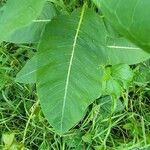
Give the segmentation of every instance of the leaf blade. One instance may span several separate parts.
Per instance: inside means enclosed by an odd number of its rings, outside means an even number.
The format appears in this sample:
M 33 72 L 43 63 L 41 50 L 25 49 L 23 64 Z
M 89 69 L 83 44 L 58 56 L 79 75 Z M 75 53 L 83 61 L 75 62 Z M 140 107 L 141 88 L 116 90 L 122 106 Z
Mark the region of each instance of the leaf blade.
M 39 57 L 37 62 L 44 61 L 45 66 L 37 71 L 37 86 L 38 94 L 40 98 L 41 102 L 41 106 L 46 117 L 54 128 L 60 134 L 65 132 L 77 123 L 83 116 L 89 104 L 101 94 L 101 82 L 102 72 L 98 65 L 98 58 L 96 57 L 97 49 L 92 51 L 88 44 L 86 45 L 84 37 L 85 29 L 84 27 L 90 26 L 90 24 L 85 24 L 86 19 L 88 19 L 88 15 L 85 12 L 85 14 L 81 28 L 79 25 L 82 20 L 78 17 L 83 15 L 78 11 L 72 14 L 72 16 L 62 16 L 48 25 L 45 30 L 45 34 L 43 35 L 43 39 L 40 44 L 38 54 L 42 55 Z M 69 77 L 68 83 L 66 85 L 66 77 Z M 74 53 L 72 53 L 74 47 L 75 49 Z M 92 15 L 96 16 L 92 11 Z M 80 31 L 76 29 L 80 27 Z M 73 56 L 72 61 L 70 61 L 72 56 Z M 50 98 L 47 99 L 45 95 Z M 65 108 L 64 105 L 64 99 L 65 101 Z M 70 68 L 70 64 L 73 66 Z M 60 31 L 60 26 L 62 27 Z M 57 112 L 57 115 L 54 113 Z M 71 70 L 69 71 L 69 67 Z M 46 60 L 49 59 L 49 61 Z M 91 89 L 94 88 L 94 90 Z
M 13 43 L 18 43 L 16 44 L 25 43 L 38 43 L 40 39 L 42 36 L 42 32 L 44 29 L 46 24 L 51 21 L 52 18 L 56 16 L 56 12 L 53 5 L 49 2 L 46 2 L 44 7 L 39 17 L 34 20 L 28 25 L 20 28 L 15 31 L 9 36 L 5 39 L 5 41 Z
M 68 87 L 70 76 L 70 74 L 72 66 L 74 55 L 76 47 L 78 35 L 79 35 L 79 31 L 81 27 L 82 22 L 85 10 L 85 6 L 87 5 L 84 5 L 82 10 L 81 13 L 78 25 L 74 39 L 73 44 L 71 55 L 69 65 L 67 76 L 66 80 L 65 89 L 63 101 L 63 104 L 61 118 L 61 130 L 63 130 L 63 122 L 64 114 L 66 99 L 67 95 Z
M 136 0 L 131 0 L 133 1 L 127 0 L 121 0 L 123 1 L 117 0 L 93 0 L 94 3 L 102 10 L 103 14 L 118 32 L 123 35 L 134 43 L 139 46 L 144 50 L 148 52 L 150 52 L 150 37 L 149 39 L 150 29 L 149 27 L 150 21 L 149 17 L 150 13 L 149 11 L 150 7 L 150 1 L 148 0 L 142 0 L 144 1 Z
M 0 20 L 0 33 L 1 31 L 0 41 L 4 41 L 9 35 L 17 29 L 26 25 L 30 24 L 32 21 L 32 20 L 36 18 L 42 10 L 43 6 L 44 6 L 45 0 L 8 0 L 6 4 L 5 3 L 5 8 L 2 13 Z

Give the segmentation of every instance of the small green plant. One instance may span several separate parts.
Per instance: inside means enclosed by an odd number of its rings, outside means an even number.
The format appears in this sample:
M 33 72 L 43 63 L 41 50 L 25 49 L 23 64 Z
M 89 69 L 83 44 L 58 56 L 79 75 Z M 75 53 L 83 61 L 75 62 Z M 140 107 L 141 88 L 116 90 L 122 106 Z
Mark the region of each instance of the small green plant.
M 36 50 L 35 55 L 31 58 L 17 75 L 16 82 L 25 83 L 25 84 L 36 83 L 37 92 L 43 113 L 56 132 L 61 135 L 65 133 L 79 122 L 84 116 L 88 106 L 95 100 L 100 98 L 103 95 L 112 95 L 111 100 L 114 101 L 112 108 L 115 112 L 117 105 L 121 103 L 117 101 L 123 90 L 127 89 L 130 82 L 132 81 L 133 73 L 129 66 L 129 65 L 141 62 L 150 58 L 150 54 L 145 51 L 149 51 L 149 47 L 150 40 L 148 36 L 150 32 L 149 27 L 150 22 L 149 17 L 149 10 L 150 2 L 147 0 L 140 2 L 138 0 L 134 0 L 131 6 L 129 2 L 125 4 L 125 0 L 119 1 L 105 0 L 81 1 L 83 2 L 76 1 L 48 0 L 9 0 L 0 7 L 0 42 L 9 42 L 19 44 L 32 45 Z M 88 136 L 84 136 L 83 139 L 88 142 L 87 138 Z M 140 19 L 141 11 L 143 16 Z M 130 6 L 130 11 L 128 11 L 128 6 Z

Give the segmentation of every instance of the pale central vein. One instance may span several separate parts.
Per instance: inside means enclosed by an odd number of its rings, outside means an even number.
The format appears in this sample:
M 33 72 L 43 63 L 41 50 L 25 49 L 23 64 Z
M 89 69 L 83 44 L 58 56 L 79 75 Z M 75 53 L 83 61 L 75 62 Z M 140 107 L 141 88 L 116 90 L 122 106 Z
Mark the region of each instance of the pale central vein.
M 63 99 L 63 103 L 61 117 L 61 130 L 62 132 L 63 124 L 64 112 L 65 108 L 67 95 L 69 82 L 70 78 L 70 76 L 72 65 L 73 60 L 76 46 L 77 40 L 79 33 L 83 18 L 85 10 L 86 5 L 84 5 L 82 9 L 79 22 L 77 28 L 75 36 L 73 42 L 73 44 L 71 56 L 69 63 L 69 68 L 68 69 L 66 81 L 64 95 Z
M 50 22 L 52 20 L 48 19 L 39 19 L 35 20 L 32 20 L 32 22 Z
M 133 47 L 123 46 L 115 46 L 111 45 L 113 46 L 109 45 L 111 46 L 105 46 L 109 48 L 122 49 L 128 49 L 135 50 L 139 50 L 140 48 Z

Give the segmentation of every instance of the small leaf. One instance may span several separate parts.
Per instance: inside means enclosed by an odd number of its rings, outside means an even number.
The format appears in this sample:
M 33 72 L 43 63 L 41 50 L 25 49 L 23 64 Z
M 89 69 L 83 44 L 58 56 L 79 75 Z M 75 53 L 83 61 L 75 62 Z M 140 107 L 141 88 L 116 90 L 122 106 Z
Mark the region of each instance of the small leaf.
M 92 135 L 90 133 L 86 133 L 83 137 L 82 135 L 82 140 L 86 143 L 91 144 L 92 142 Z
M 99 114 L 104 118 L 105 118 L 109 117 L 112 113 L 113 107 L 114 107 L 114 102 L 116 102 L 116 103 L 115 107 L 116 106 L 113 112 L 113 113 L 117 113 L 123 111 L 124 107 L 122 103 L 119 99 L 117 99 L 114 101 L 111 96 L 105 96 L 103 97 L 98 99 L 97 101 L 100 105 L 100 110 Z
M 110 80 L 104 81 L 103 82 L 103 94 L 106 95 L 111 95 L 120 96 L 122 93 L 122 88 L 118 81 L 112 78 L 108 79 Z
M 124 64 L 120 64 L 116 65 L 112 66 L 111 70 L 112 68 L 112 73 L 111 74 L 113 77 L 115 79 L 122 82 L 124 86 L 125 89 L 129 83 L 133 80 L 133 76 L 134 76 L 133 72 L 129 66 L 130 65 Z
M 142 64 L 141 64 L 137 67 L 140 69 L 136 70 L 134 80 L 136 82 L 140 85 L 150 82 L 150 66 Z
M 123 129 L 129 130 L 133 130 L 134 126 L 132 123 L 127 123 L 123 125 Z
M 65 142 L 68 147 L 78 150 L 82 149 L 83 144 L 82 143 L 82 133 L 79 131 L 75 132 L 73 132 L 75 133 L 69 136 L 65 137 Z
M 116 65 L 105 67 L 104 71 L 104 75 L 102 83 L 103 83 L 103 90 L 104 94 L 110 95 L 114 95 L 119 96 L 122 94 L 123 89 L 127 89 L 128 86 L 131 81 L 132 81 L 133 77 L 133 72 L 130 68 L 129 65 L 125 64 L 118 64 Z
M 129 65 L 125 64 L 120 64 L 112 66 L 111 71 L 112 69 L 112 73 L 110 74 L 114 77 L 113 78 L 123 81 L 121 80 L 131 81 L 133 78 L 133 72 L 130 68 Z
M 9 148 L 10 146 L 11 148 L 11 144 L 12 145 L 15 138 L 15 134 L 13 133 L 6 133 L 2 135 L 2 141 L 4 142 L 5 146 Z

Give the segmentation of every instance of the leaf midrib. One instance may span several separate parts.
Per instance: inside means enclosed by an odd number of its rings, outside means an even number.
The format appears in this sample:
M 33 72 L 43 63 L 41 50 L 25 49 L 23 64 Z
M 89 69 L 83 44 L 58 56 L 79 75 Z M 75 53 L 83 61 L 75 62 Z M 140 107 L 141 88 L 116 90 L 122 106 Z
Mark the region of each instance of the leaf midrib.
M 82 9 L 80 17 L 77 28 L 75 36 L 73 42 L 71 57 L 70 58 L 69 65 L 68 69 L 67 74 L 65 85 L 65 90 L 64 92 L 63 103 L 61 117 L 61 121 L 60 123 L 61 127 L 61 131 L 63 131 L 63 125 L 64 113 L 66 102 L 67 95 L 68 91 L 68 87 L 70 78 L 70 76 L 72 65 L 73 60 L 76 46 L 77 41 L 79 33 L 83 19 L 86 5 L 85 3 Z

